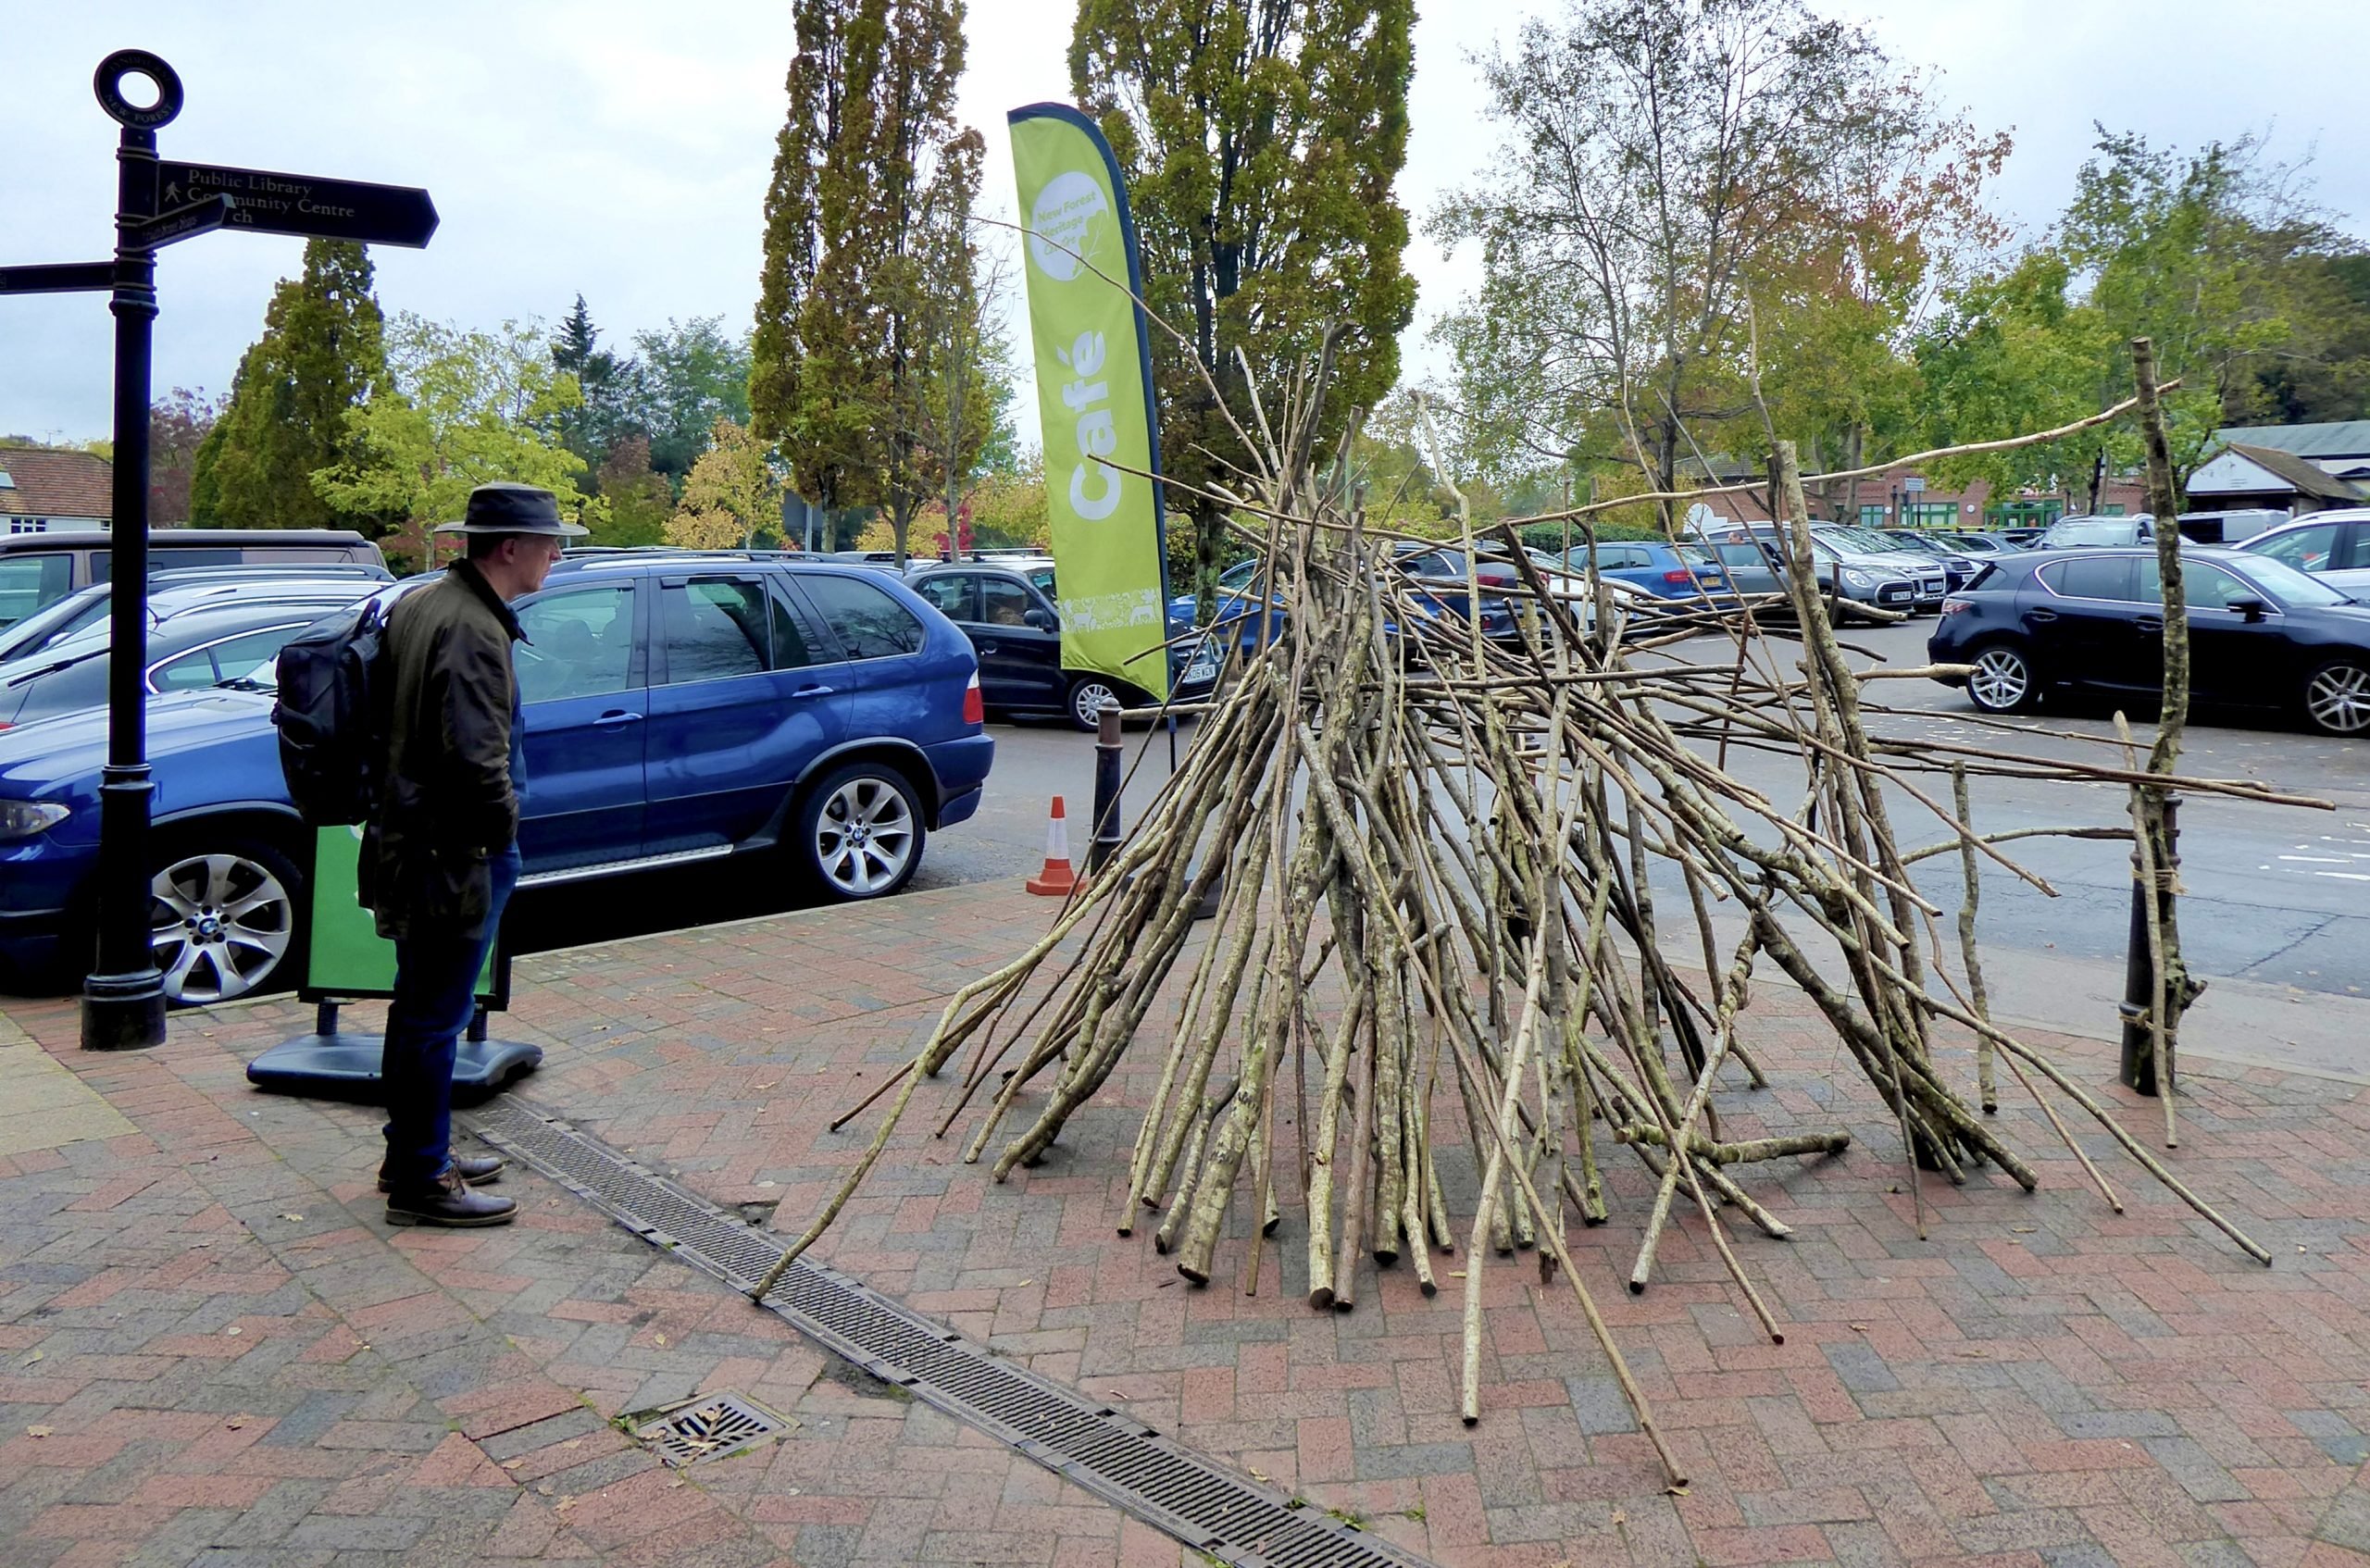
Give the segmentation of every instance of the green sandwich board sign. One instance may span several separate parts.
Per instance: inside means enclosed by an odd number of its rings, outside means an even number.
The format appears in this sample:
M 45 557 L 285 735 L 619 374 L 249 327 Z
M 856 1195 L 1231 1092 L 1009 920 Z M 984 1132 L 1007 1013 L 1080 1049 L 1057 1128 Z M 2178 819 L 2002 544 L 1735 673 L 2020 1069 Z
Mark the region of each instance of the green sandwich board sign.
M 373 915 L 358 902 L 358 867 L 362 832 L 360 827 L 328 827 L 317 831 L 312 889 L 309 959 L 303 996 L 306 1001 L 351 1001 L 392 996 L 396 954 L 393 944 L 378 934 Z M 507 1005 L 507 957 L 497 949 L 489 957 L 477 989 L 480 999 L 497 1011 Z

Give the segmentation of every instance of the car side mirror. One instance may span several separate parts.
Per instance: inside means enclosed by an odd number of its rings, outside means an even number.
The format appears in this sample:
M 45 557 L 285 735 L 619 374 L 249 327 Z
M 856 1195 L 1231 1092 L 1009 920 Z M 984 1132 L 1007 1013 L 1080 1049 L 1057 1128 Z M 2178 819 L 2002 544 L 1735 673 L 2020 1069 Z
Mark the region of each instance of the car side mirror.
M 1031 607 L 1025 612 L 1024 618 L 1027 625 L 1042 631 L 1051 632 L 1058 630 L 1058 620 L 1054 614 L 1041 607 Z
M 2244 620 L 2250 623 L 2259 622 L 2264 618 L 2269 606 L 2265 601 L 2257 597 L 2237 597 L 2226 601 L 2226 608 L 2241 616 Z

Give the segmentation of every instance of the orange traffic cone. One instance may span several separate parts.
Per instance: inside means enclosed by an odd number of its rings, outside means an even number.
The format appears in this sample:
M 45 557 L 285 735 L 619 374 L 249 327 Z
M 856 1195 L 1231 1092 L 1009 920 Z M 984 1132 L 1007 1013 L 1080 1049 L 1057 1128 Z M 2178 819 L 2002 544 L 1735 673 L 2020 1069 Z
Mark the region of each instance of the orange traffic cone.
M 1076 889 L 1077 881 L 1069 857 L 1064 798 L 1056 794 L 1052 801 L 1046 855 L 1042 870 L 1026 882 L 1027 892 L 1037 895 L 1066 897 Z

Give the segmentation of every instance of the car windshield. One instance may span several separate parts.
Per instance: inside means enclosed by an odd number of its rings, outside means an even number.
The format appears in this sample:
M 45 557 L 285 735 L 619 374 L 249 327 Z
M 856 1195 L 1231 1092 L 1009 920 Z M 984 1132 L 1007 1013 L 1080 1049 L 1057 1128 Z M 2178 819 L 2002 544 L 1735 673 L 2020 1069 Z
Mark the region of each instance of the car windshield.
M 1920 536 L 1890 536 L 1897 544 L 1910 551 L 1938 557 L 1948 555 L 1951 552 L 1939 541 Z
M 1904 541 L 1873 530 L 1842 525 L 1824 530 L 1839 543 L 1848 548 L 1882 553 L 1902 552 L 1911 548 Z
M 2127 520 L 2103 518 L 2063 521 L 2051 527 L 2042 538 L 2042 544 L 2052 548 L 2126 543 L 2135 537 L 2135 524 Z
M 2351 598 L 2321 580 L 2278 559 L 2251 554 L 2245 558 L 2245 571 L 2261 587 L 2275 594 L 2282 603 L 2292 606 L 2319 607 L 2354 603 Z

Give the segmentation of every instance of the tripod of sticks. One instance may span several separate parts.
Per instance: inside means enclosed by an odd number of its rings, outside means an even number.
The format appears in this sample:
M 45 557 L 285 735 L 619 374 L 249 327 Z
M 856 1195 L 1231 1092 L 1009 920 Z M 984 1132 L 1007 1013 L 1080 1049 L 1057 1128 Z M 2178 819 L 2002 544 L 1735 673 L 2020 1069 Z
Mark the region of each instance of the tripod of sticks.
M 1364 1252 L 1436 1289 L 1433 1255 L 1464 1249 L 1463 1419 L 1478 1419 L 1487 1261 L 1535 1245 L 1543 1279 L 1563 1276 L 1676 1485 L 1679 1472 L 1565 1242 L 1568 1216 L 1593 1226 L 1611 1218 L 1602 1160 L 1625 1148 L 1655 1178 L 1628 1287 L 1644 1291 L 1674 1209 L 1691 1208 L 1765 1332 L 1784 1334 L 1728 1240 L 1728 1215 L 1780 1238 L 1790 1227 L 1746 1187 L 1753 1166 L 1844 1150 L 1844 1130 L 1739 1140 L 1724 1137 L 1712 1096 L 1728 1079 L 1766 1087 L 1740 1027 L 1765 960 L 1811 1000 L 1899 1129 L 1920 1236 L 1926 1179 L 1966 1183 L 1989 1164 L 2029 1191 L 2039 1178 L 1992 1121 L 1999 1067 L 2032 1099 L 2109 1204 L 2123 1203 L 2066 1123 L 2089 1116 L 2140 1167 L 2258 1261 L 2270 1254 L 2184 1184 L 2055 1063 L 1989 1018 L 1973 919 L 1983 862 L 2050 890 L 1999 843 L 2041 833 L 2126 839 L 2128 828 L 2025 828 L 1987 837 L 1971 828 L 1970 775 L 2138 783 L 2129 767 L 1878 734 L 1872 683 L 1936 671 L 1855 669 L 1830 624 L 1791 443 L 1777 443 L 1774 487 L 1786 515 L 1784 595 L 1639 607 L 1591 569 L 1544 568 L 1502 530 L 1520 624 L 1512 638 L 1484 638 L 1471 576 L 1464 606 L 1393 569 L 1393 539 L 1369 530 L 1360 495 L 1310 460 L 1322 364 L 1254 443 L 1264 471 L 1222 494 L 1265 565 L 1216 695 L 1201 705 L 1197 740 L 1110 862 L 1019 958 L 963 988 L 909 1066 L 863 1158 L 787 1252 L 782 1267 L 824 1233 L 884 1151 L 920 1084 L 974 1046 L 940 1137 L 972 1114 L 966 1160 L 992 1159 L 996 1179 L 1038 1160 L 1130 1052 L 1157 1052 L 1160 1074 L 1134 1142 L 1116 1231 L 1146 1224 L 1186 1280 L 1206 1285 L 1238 1192 L 1250 1203 L 1243 1288 L 1254 1293 L 1289 1189 L 1299 1195 L 1309 1305 L 1350 1310 Z M 1911 880 L 1914 862 L 1955 852 L 1967 884 L 1956 932 L 1961 979 L 1946 967 L 1939 909 Z M 1447 1200 L 1433 1134 L 1437 1116 L 1459 1117 L 1478 1172 L 1478 1199 L 1460 1215 Z M 1740 748 L 1798 757 L 1801 794 L 1774 800 L 1722 765 Z M 1973 1032 L 1978 1066 L 1973 1100 L 1938 1068 L 1930 1037 L 1939 1024 Z M 2149 775 L 2151 787 L 2312 805 L 2246 782 Z M 1893 816 L 1902 800 L 1940 823 L 1940 841 L 1905 850 Z M 1675 650 L 1728 637 L 1735 656 L 1708 663 Z M 1197 942 L 1195 910 L 1215 896 L 1219 916 Z M 1292 1143 L 1279 1148 L 1279 1101 L 1288 1096 Z

